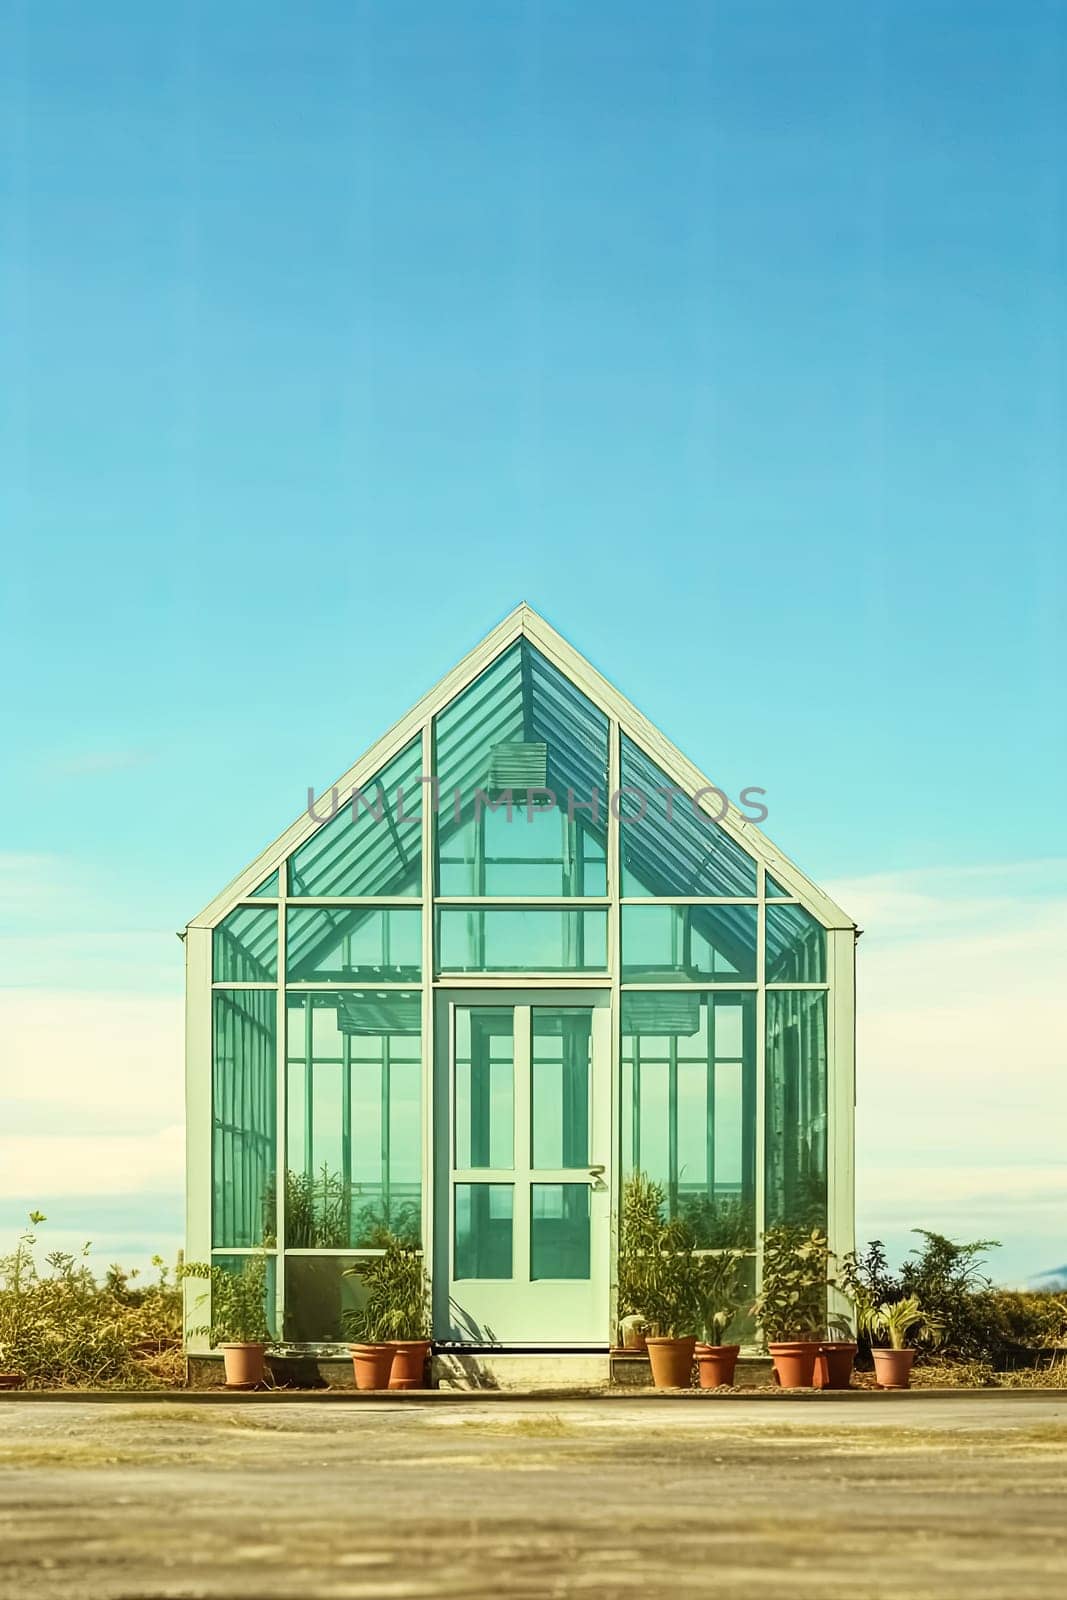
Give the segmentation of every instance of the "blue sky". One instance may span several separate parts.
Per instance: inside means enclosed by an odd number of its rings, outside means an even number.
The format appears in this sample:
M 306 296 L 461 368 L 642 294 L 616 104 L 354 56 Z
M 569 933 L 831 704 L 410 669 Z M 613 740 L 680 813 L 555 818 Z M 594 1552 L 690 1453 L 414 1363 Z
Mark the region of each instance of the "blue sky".
M 727 790 L 768 789 L 769 831 L 815 878 L 850 885 L 876 975 L 914 931 L 892 920 L 919 884 L 934 883 L 959 909 L 950 937 L 929 905 L 942 956 L 966 917 L 969 945 L 953 968 L 959 1026 L 977 972 L 978 1004 L 1006 980 L 994 934 L 1008 925 L 1032 941 L 1002 1005 L 1049 1051 L 1030 1110 L 1039 1159 L 1024 1128 L 1006 1153 L 997 1072 L 1027 1073 L 1025 1060 L 961 1060 L 931 1155 L 978 1174 L 998 1156 L 1024 1192 L 1027 1165 L 1062 1176 L 1063 1043 L 1052 1046 L 1025 996 L 1050 949 L 1064 953 L 1067 13 L 1052 4 L 0 4 L 0 662 L 8 694 L 0 795 L 7 998 L 31 1008 L 33 993 L 59 996 L 71 1036 L 125 1039 L 131 1062 L 116 1102 L 104 1097 L 100 1137 L 132 1114 L 129 1074 L 137 1072 L 115 1010 L 155 1002 L 160 1051 L 181 968 L 173 931 L 521 597 L 530 600 Z M 68 1115 L 92 1135 L 92 1109 L 21 1087 L 9 1125 L 30 1137 Z M 1051 1220 L 1027 1256 L 1023 1221 L 1015 1271 L 1067 1260 Z M 950 1110 L 987 1073 L 990 1120 L 971 1130 Z M 896 1172 L 903 1156 L 870 1145 L 868 1168 Z M 945 1060 L 927 1061 L 913 1088 L 925 1095 Z M 159 1127 L 165 1102 L 144 1098 L 144 1128 Z M 4 1186 L 1 1218 L 28 1196 Z M 920 1044 L 884 1059 L 914 1068 Z

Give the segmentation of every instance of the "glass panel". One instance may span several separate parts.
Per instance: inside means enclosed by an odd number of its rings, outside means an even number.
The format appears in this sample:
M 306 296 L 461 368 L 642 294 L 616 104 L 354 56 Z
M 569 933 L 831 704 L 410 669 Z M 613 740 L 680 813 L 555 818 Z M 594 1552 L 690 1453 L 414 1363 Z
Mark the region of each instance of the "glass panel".
M 438 911 L 438 963 L 441 971 L 549 971 L 604 970 L 606 966 L 607 911 L 550 910 L 521 908 L 474 911 L 463 908 L 444 908 Z
M 270 898 L 277 897 L 279 893 L 279 876 L 276 870 L 253 892 L 252 898 Z
M 603 842 L 586 827 L 569 822 L 565 809 L 534 807 L 519 799 L 509 808 L 504 800 L 492 808 L 480 800 L 471 801 L 471 816 L 450 833 L 441 850 L 440 894 L 507 896 L 603 896 L 606 892 L 606 870 Z
M 213 979 L 217 982 L 271 982 L 277 978 L 278 938 L 278 910 L 274 907 L 239 907 L 228 915 L 213 931 Z
M 377 1248 L 389 1233 L 421 1245 L 421 996 L 417 993 L 348 991 L 336 994 L 289 994 L 287 1009 L 287 1139 L 286 1244 L 291 1248 Z
M 318 810 L 324 815 L 333 807 L 333 815 L 289 858 L 290 896 L 407 896 L 421 893 L 421 820 L 423 799 L 421 738 L 415 740 L 377 775 L 352 792 L 334 791 Z
M 276 1257 L 272 1254 L 262 1258 L 211 1252 L 211 1266 L 220 1268 L 232 1277 L 240 1277 L 247 1272 L 254 1272 L 257 1268 L 251 1264 L 263 1260 L 265 1282 L 263 1304 L 265 1320 L 272 1339 L 277 1329 L 275 1316 L 277 1271 Z M 210 1300 L 209 1285 L 203 1280 L 189 1279 L 195 1312 L 189 1319 L 195 1324 L 208 1320 L 207 1316 L 201 1316 L 201 1312 L 207 1313 Z
M 287 911 L 287 978 L 291 981 L 332 981 L 401 982 L 418 981 L 421 973 L 421 911 L 417 909 L 361 908 L 311 908 L 290 906 Z
M 368 1293 L 361 1277 L 347 1274 L 347 1269 L 359 1266 L 359 1257 L 311 1257 L 290 1255 L 286 1257 L 284 1326 L 286 1339 L 298 1343 L 341 1343 L 352 1339 L 351 1321 L 366 1304 Z
M 455 1184 L 454 1279 L 511 1279 L 513 1265 L 513 1186 L 509 1184 Z
M 747 896 L 756 894 L 756 862 L 677 785 L 671 785 L 665 773 L 623 734 L 621 741 L 621 787 L 624 792 L 619 801 L 623 896 Z M 714 811 L 723 805 L 715 795 L 706 796 Z
M 437 881 L 440 895 L 586 896 L 606 894 L 605 841 L 608 719 L 524 639 L 506 651 L 435 720 L 435 741 L 439 807 Z
M 663 1187 L 670 1216 L 682 1216 L 693 1228 L 698 1244 L 705 1248 L 752 1248 L 755 1243 L 755 1142 L 756 1126 L 754 993 L 713 994 L 628 991 L 622 997 L 622 1139 L 624 1172 L 642 1171 Z
M 826 946 L 825 929 L 807 910 L 798 905 L 767 906 L 766 913 L 766 977 L 768 982 L 826 982 Z
M 708 980 L 755 981 L 756 975 L 757 910 L 756 906 L 623 906 L 622 911 L 622 981 L 682 982 Z
M 768 991 L 766 998 L 766 1224 L 790 1223 L 809 1228 L 826 1227 L 827 1179 L 827 993 L 821 990 L 797 991 Z
M 532 1279 L 590 1279 L 590 1192 L 588 1184 L 532 1184 L 531 1189 L 531 1222 L 530 1275 Z
M 768 871 L 765 874 L 765 896 L 769 898 L 792 898 L 790 892 L 778 884 Z
M 514 1094 L 514 1049 L 513 1012 L 511 1008 L 457 1007 L 455 1022 L 455 1165 L 457 1169 L 513 1167 Z
M 212 1150 L 213 1199 L 212 1240 L 214 1246 L 249 1247 L 276 1241 L 275 1177 L 276 1161 L 276 992 L 272 990 L 216 991 L 213 996 Z
M 532 1167 L 555 1169 L 589 1166 L 590 1077 L 592 1013 L 590 1008 L 534 1008 L 532 1014 L 531 1097 Z
M 751 1309 L 756 1297 L 756 1260 L 753 1254 L 741 1260 L 738 1273 L 739 1286 L 737 1314 L 729 1325 L 715 1334 L 715 1342 L 726 1342 L 751 1343 L 757 1340 L 756 1322 Z

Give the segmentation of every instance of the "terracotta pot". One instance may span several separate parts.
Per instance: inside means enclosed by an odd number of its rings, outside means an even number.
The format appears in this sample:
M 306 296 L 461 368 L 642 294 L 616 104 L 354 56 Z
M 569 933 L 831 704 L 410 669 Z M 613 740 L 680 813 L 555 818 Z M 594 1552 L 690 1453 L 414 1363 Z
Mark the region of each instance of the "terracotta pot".
M 872 1349 L 876 1379 L 882 1389 L 907 1389 L 910 1385 L 910 1375 L 916 1352 L 912 1349 L 892 1350 L 894 1349 Z
M 778 1384 L 783 1388 L 809 1388 L 813 1386 L 815 1362 L 820 1349 L 820 1341 L 778 1341 L 768 1343 L 768 1350 L 771 1355 Z
M 820 1346 L 814 1369 L 814 1387 L 821 1389 L 849 1389 L 854 1358 L 858 1347 L 855 1343 L 830 1341 Z
M 721 1345 L 712 1345 L 698 1342 L 695 1347 L 695 1355 L 699 1370 L 699 1386 L 704 1389 L 733 1385 L 736 1364 L 740 1349 L 739 1344 Z
M 381 1390 L 389 1387 L 394 1351 L 393 1343 L 374 1344 L 351 1344 L 349 1348 L 352 1355 L 356 1388 L 363 1390 Z
M 265 1374 L 265 1345 L 261 1343 L 232 1342 L 222 1344 L 226 1386 L 237 1388 L 252 1388 L 263 1382 Z
M 672 1338 L 646 1335 L 646 1346 L 650 1362 L 653 1385 L 658 1388 L 691 1388 L 692 1370 L 696 1337 Z
M 394 1390 L 419 1389 L 425 1387 L 425 1370 L 430 1340 L 393 1341 L 393 1355 L 388 1387 Z
M 14 1372 L 0 1372 L 0 1389 L 14 1389 L 21 1388 L 25 1382 L 25 1374 Z

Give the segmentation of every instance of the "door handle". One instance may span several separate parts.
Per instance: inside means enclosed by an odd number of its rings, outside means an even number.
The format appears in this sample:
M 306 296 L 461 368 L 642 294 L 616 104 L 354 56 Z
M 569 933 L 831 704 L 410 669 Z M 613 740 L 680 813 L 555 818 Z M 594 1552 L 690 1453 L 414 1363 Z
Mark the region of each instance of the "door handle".
M 604 1164 L 598 1164 L 589 1166 L 589 1175 L 591 1179 L 597 1180 L 602 1179 L 606 1169 Z

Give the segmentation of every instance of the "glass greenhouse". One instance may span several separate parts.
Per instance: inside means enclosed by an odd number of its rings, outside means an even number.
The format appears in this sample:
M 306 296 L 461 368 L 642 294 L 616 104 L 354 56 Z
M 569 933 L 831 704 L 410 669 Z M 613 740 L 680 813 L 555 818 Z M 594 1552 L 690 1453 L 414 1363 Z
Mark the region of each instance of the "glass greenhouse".
M 615 1340 L 614 1255 L 621 1185 L 637 1169 L 661 1184 L 670 1213 L 687 1218 L 703 1250 L 745 1249 L 758 1281 L 761 1232 L 780 1220 L 825 1226 L 837 1253 L 853 1246 L 854 924 L 572 647 L 527 606 L 520 606 L 187 927 L 188 1256 L 237 1270 L 248 1253 L 268 1251 L 271 1320 L 279 1340 L 318 1353 L 342 1345 L 359 1278 L 345 1272 L 396 1234 L 423 1249 L 433 1283 L 435 1344 L 471 1350 L 606 1351 Z

